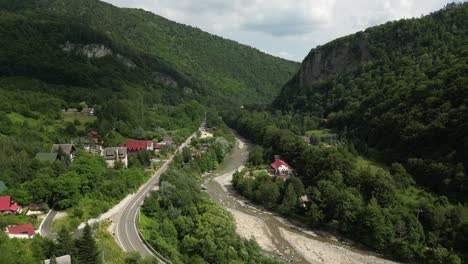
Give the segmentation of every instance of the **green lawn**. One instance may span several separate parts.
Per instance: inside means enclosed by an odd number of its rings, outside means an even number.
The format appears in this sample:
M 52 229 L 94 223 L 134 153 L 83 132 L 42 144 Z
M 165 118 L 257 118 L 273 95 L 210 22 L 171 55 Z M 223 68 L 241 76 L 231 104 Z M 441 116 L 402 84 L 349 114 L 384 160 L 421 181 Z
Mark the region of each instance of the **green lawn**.
M 369 168 L 372 173 L 374 173 L 378 171 L 380 169 L 387 171 L 389 169 L 383 164 L 379 163 L 375 161 L 369 160 L 361 156 L 358 156 L 356 160 L 356 163 L 357 167 L 362 168 Z
M 76 126 L 77 130 L 84 130 L 86 125 L 86 124 L 95 122 L 97 118 L 94 116 L 89 116 L 74 112 L 63 112 L 62 114 L 63 118 L 61 123 L 65 124 L 66 123 L 74 123 L 76 119 L 77 120 L 79 121 L 80 125 Z
M 35 119 L 26 117 L 22 115 L 19 113 L 14 112 L 12 113 L 7 114 L 8 117 L 14 124 L 19 125 L 23 124 L 25 122 L 30 126 L 37 126 L 40 122 L 40 121 Z
M 327 135 L 331 133 L 330 129 L 322 129 L 318 130 L 314 130 L 306 131 L 305 135 L 310 137 L 311 136 L 321 137 Z

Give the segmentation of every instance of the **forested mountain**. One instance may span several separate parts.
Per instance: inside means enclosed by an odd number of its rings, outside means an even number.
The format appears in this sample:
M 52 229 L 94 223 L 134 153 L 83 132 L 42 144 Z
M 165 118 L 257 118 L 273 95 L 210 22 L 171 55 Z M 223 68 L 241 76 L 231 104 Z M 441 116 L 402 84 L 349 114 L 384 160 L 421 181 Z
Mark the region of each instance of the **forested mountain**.
M 273 104 L 274 108 L 287 113 L 310 115 L 326 119 L 328 126 L 352 139 L 361 153 L 386 162 L 401 162 L 419 183 L 456 201 L 468 202 L 468 182 L 467 178 L 468 156 L 468 3 L 450 5 L 425 17 L 391 22 L 336 40 L 312 50 L 302 64 L 300 71 L 285 86 Z
M 125 86 L 118 80 L 147 89 L 163 86 L 166 91 L 158 93 L 166 100 L 177 101 L 182 97 L 195 98 L 207 103 L 221 105 L 232 103 L 238 104 L 258 101 L 269 102 L 284 84 L 298 68 L 299 64 L 283 60 L 263 53 L 257 50 L 204 32 L 198 29 L 173 22 L 144 10 L 118 8 L 96 0 L 69 0 L 38 1 L 28 0 L 26 1 L 0 1 L 2 39 L 1 74 L 9 76 L 19 75 L 39 79 L 46 82 L 70 86 L 94 86 L 117 90 Z M 94 50 L 100 59 L 83 58 L 83 51 Z M 88 57 L 93 55 L 87 52 Z
M 177 139 L 183 139 L 199 126 L 206 107 L 225 107 L 254 102 L 271 102 L 283 83 L 289 79 L 298 68 L 299 64 L 276 58 L 249 47 L 211 35 L 195 28 L 175 23 L 143 10 L 123 9 L 95 0 L 55 0 L 51 1 L 21 0 L 0 0 L 0 181 L 4 181 L 10 189 L 34 178 L 33 159 L 36 153 L 48 151 L 52 143 L 68 143 L 76 137 L 87 137 L 90 131 L 98 129 L 100 138 L 108 146 L 116 146 L 127 138 L 138 139 L 157 138 L 168 132 Z M 69 108 L 81 110 L 84 106 L 95 107 L 97 118 L 86 118 L 61 111 Z

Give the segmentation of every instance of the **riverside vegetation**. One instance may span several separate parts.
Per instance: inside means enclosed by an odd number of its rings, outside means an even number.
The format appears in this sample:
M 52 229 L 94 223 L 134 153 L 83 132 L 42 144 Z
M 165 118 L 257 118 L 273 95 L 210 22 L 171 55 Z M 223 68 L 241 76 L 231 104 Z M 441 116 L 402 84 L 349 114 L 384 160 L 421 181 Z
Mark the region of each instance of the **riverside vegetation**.
M 468 4 L 448 4 L 444 9 L 424 17 L 387 23 L 334 41 L 312 50 L 299 71 L 286 85 L 270 107 L 252 105 L 241 111 L 224 112 L 224 121 L 258 145 L 252 152 L 250 158 L 251 168 L 234 176 L 234 184 L 237 190 L 246 197 L 288 216 L 303 221 L 311 226 L 331 229 L 401 261 L 432 263 L 462 263 L 468 257 L 468 210 L 466 206 L 468 190 L 467 163 L 468 139 L 467 88 L 468 64 L 467 16 Z M 271 177 L 261 171 L 264 164 L 269 164 L 275 154 L 279 154 L 295 168 L 296 176 L 285 181 Z M 317 138 L 333 132 L 336 145 L 318 144 Z M 311 203 L 305 207 L 299 204 L 298 197 L 305 194 L 309 196 Z M 306 144 L 303 139 L 306 134 L 313 135 L 313 145 Z M 374 165 L 361 156 L 377 161 Z

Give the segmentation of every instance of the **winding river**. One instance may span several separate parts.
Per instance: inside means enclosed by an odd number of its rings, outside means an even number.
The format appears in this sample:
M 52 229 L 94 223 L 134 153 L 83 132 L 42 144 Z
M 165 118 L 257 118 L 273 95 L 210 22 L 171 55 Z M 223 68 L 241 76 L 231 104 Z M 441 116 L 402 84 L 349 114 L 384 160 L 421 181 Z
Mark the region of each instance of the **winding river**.
M 204 178 L 207 193 L 232 213 L 236 221 L 238 235 L 248 239 L 254 238 L 266 253 L 291 263 L 369 263 L 396 263 L 384 259 L 370 252 L 360 250 L 339 241 L 332 236 L 316 231 L 309 230 L 298 225 L 294 224 L 279 216 L 254 205 L 236 193 L 231 184 L 232 174 L 246 163 L 251 145 L 236 134 L 237 144 L 218 169 Z

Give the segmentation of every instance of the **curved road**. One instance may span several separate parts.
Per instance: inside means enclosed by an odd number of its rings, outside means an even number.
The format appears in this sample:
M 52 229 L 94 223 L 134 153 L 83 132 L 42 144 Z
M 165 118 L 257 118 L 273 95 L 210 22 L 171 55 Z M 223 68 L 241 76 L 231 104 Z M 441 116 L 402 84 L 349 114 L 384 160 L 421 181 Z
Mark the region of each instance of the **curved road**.
M 143 257 L 148 256 L 154 256 L 164 263 L 168 262 L 163 257 L 158 255 L 155 251 L 150 249 L 141 239 L 136 224 L 137 217 L 139 213 L 139 210 L 145 199 L 149 194 L 152 189 L 159 185 L 160 176 L 168 169 L 169 165 L 173 159 L 174 154 L 152 177 L 147 183 L 143 185 L 131 199 L 113 219 L 116 224 L 115 233 L 115 238 L 118 244 L 127 252 L 139 252 Z M 179 147 L 177 151 L 180 151 L 190 144 L 191 140 L 197 135 L 194 133 Z M 204 123 L 200 129 L 200 130 L 204 127 Z
M 161 175 L 166 172 L 175 155 L 174 155 L 163 164 L 163 165 L 145 184 L 141 186 L 137 192 L 132 195 L 128 201 L 122 201 L 123 207 L 110 217 L 115 224 L 113 229 L 115 233 L 114 237 L 119 246 L 126 252 L 139 252 L 143 257 L 148 256 L 156 257 L 161 263 L 171 263 L 157 253 L 154 249 L 150 249 L 140 237 L 136 224 L 137 217 L 141 206 L 143 204 L 144 200 L 155 187 L 159 185 L 159 180 Z M 39 233 L 42 235 L 51 239 L 56 239 L 57 235 L 51 232 L 51 225 L 58 211 L 50 210 L 42 222 L 39 228 Z M 191 140 L 197 135 L 194 132 L 177 150 L 178 152 L 190 144 Z M 81 230 L 77 230 L 73 235 L 75 237 L 81 234 Z M 205 121 L 198 130 L 201 131 L 205 126 Z M 102 221 L 103 219 L 97 220 Z

